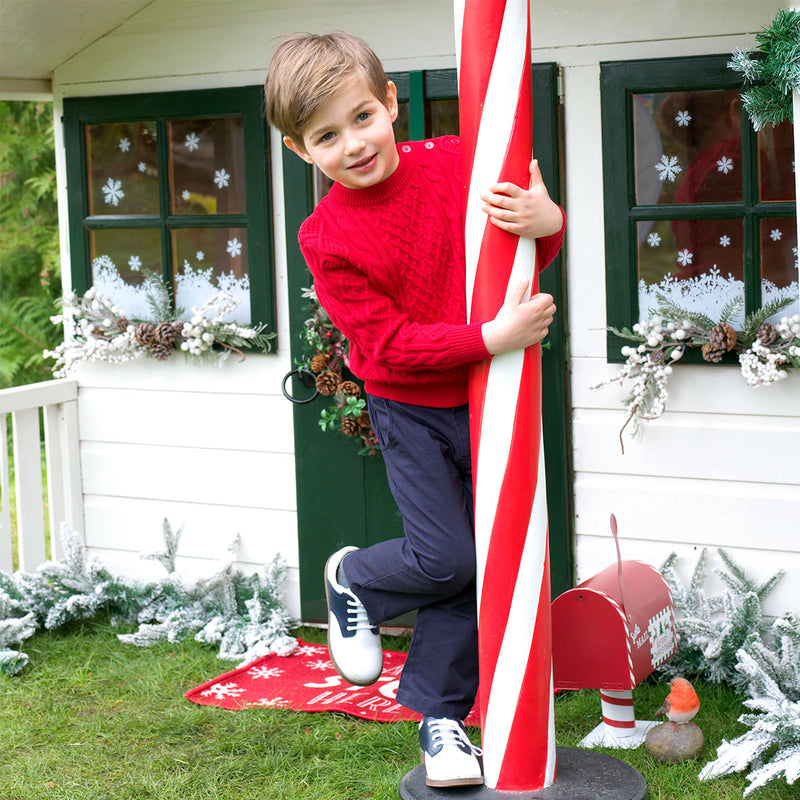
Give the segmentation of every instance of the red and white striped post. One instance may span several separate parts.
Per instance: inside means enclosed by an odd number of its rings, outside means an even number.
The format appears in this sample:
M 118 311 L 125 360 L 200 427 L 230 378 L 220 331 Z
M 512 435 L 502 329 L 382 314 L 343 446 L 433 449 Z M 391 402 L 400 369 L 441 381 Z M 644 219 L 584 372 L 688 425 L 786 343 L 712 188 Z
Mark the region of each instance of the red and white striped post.
M 551 648 L 548 534 L 541 418 L 541 349 L 537 344 L 523 351 L 507 352 L 474 366 L 470 378 L 471 425 L 475 503 L 482 736 L 486 786 L 502 791 L 533 791 L 548 787 L 555 781 L 555 744 Z M 456 47 L 459 70 L 460 125 L 467 196 L 465 230 L 469 320 L 491 320 L 503 304 L 508 287 L 529 278 L 532 293 L 538 292 L 534 242 L 502 231 L 491 224 L 480 208 L 479 194 L 500 180 L 527 186 L 532 149 L 532 110 L 528 0 L 455 0 Z

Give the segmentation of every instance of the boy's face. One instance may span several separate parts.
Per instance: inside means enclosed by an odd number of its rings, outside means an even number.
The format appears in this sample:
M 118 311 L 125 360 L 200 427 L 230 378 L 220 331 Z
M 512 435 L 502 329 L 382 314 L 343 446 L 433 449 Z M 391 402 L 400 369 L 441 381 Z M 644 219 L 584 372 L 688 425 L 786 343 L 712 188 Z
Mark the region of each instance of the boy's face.
M 378 184 L 393 173 L 399 162 L 392 125 L 398 115 L 397 92 L 393 83 L 388 83 L 386 105 L 373 95 L 362 79 L 355 77 L 339 90 L 312 118 L 303 133 L 303 145 L 299 146 L 288 137 L 284 137 L 285 145 L 307 162 L 316 165 L 330 179 L 352 189 L 365 188 Z

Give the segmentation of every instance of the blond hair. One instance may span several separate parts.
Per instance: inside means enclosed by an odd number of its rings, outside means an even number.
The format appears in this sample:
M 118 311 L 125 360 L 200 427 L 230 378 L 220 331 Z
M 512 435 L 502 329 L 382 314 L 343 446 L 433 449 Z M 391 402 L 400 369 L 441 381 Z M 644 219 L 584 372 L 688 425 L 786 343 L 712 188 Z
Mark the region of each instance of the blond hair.
M 367 87 L 381 103 L 387 104 L 388 79 L 380 61 L 372 49 L 361 38 L 342 32 L 334 32 L 326 34 L 297 33 L 284 38 L 273 53 L 265 83 L 265 100 L 267 120 L 298 145 L 303 146 L 303 132 L 315 114 L 354 76 L 363 79 Z

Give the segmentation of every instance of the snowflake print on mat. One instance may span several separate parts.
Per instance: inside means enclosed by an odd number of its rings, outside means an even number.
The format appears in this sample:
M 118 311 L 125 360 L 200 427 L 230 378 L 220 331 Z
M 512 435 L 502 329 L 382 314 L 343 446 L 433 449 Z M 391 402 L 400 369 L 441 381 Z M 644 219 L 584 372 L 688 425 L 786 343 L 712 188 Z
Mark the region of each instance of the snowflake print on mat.
M 334 668 L 332 662 L 329 660 L 316 660 L 318 661 L 309 662 L 307 666 L 309 669 L 317 671 L 323 671 L 330 670 Z
M 651 248 L 659 246 L 661 242 L 661 237 L 657 232 L 653 232 L 648 235 L 647 239 L 647 243 Z
M 658 172 L 659 179 L 663 182 L 666 178 L 673 183 L 677 175 L 683 170 L 679 165 L 677 156 L 672 156 L 662 155 L 659 161 L 653 166 Z
M 296 649 L 295 654 L 299 656 L 312 656 L 320 654 L 326 651 L 325 647 L 317 645 L 302 645 Z
M 679 111 L 675 117 L 676 124 L 680 127 L 688 127 L 692 119 L 692 117 L 688 111 L 689 110 L 683 110 Z
M 723 156 L 716 162 L 718 171 L 726 175 L 733 171 L 733 161 L 730 157 Z
M 244 705 L 247 707 L 278 708 L 290 708 L 291 706 L 290 701 L 279 697 L 274 698 L 261 698 L 255 701 L 249 702 Z
M 121 180 L 116 180 L 112 178 L 108 178 L 106 184 L 100 188 L 104 195 L 105 202 L 116 207 L 125 196 L 122 186 Z
M 232 257 L 236 257 L 240 255 L 242 251 L 242 243 L 236 238 L 227 241 L 227 251 Z
M 222 699 L 226 697 L 235 697 L 243 693 L 245 689 L 239 686 L 234 682 L 231 681 L 212 685 L 209 689 L 205 690 L 201 694 L 204 696 L 213 696 L 218 699 Z
M 719 238 L 719 243 L 723 248 L 727 247 L 731 244 L 731 240 L 729 236 L 725 235 L 724 235 Z
M 184 145 L 190 152 L 195 151 L 199 149 L 199 136 L 194 132 L 190 132 L 192 133 L 187 134 L 185 138 Z
M 229 184 L 231 175 L 223 168 L 215 171 L 214 182 L 219 188 L 226 188 Z
M 774 241 L 779 241 L 782 237 L 782 231 L 776 228 L 770 231 L 770 238 Z
M 693 254 L 687 249 L 683 249 L 678 253 L 677 260 L 681 265 L 686 266 L 692 263 L 693 259 Z
M 257 666 L 247 670 L 247 675 L 248 675 L 255 679 L 266 679 L 274 677 L 278 677 L 284 674 L 284 670 L 277 667 L 271 667 Z
M 130 140 L 126 137 L 119 140 L 118 147 L 121 152 L 125 153 L 129 151 L 131 146 Z

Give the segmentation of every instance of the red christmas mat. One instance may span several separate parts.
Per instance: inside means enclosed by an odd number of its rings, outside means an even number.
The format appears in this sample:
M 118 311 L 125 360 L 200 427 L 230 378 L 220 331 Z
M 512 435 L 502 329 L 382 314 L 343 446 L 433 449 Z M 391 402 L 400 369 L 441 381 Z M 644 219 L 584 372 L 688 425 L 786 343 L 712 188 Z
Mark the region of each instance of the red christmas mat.
M 392 651 L 384 651 L 384 669 L 377 683 L 367 687 L 353 686 L 338 675 L 330 659 L 327 646 L 310 644 L 298 639 L 297 648 L 290 656 L 268 655 L 211 680 L 186 692 L 185 697 L 192 702 L 234 710 L 257 707 L 282 708 L 312 712 L 337 711 L 368 720 L 384 722 L 412 721 L 421 719 L 420 715 L 398 704 L 396 700 L 396 693 L 406 654 Z M 473 709 L 466 722 L 471 725 L 477 725 L 477 709 Z

